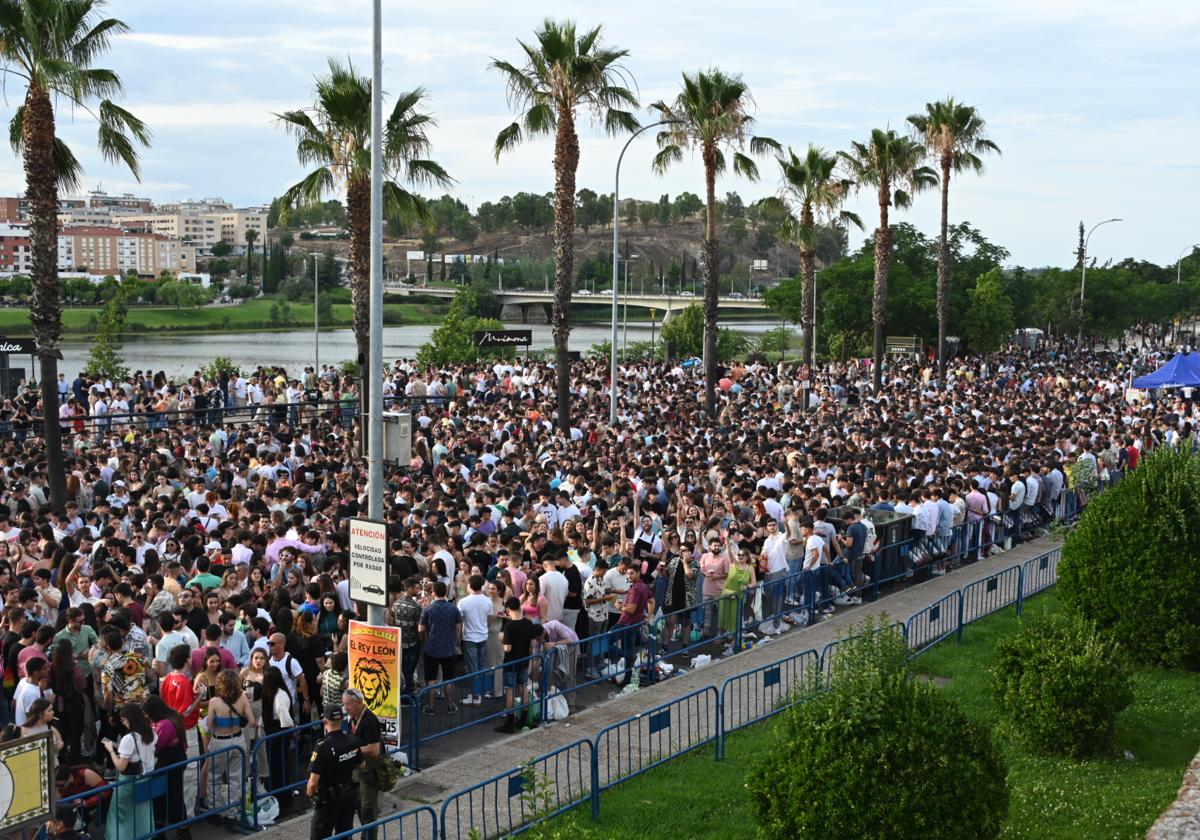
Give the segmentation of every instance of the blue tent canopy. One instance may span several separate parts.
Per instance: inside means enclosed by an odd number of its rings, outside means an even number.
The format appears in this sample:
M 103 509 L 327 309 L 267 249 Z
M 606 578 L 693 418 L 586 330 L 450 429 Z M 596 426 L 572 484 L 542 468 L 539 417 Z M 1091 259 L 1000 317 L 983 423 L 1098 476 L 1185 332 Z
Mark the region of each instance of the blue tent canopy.
M 1144 389 L 1190 387 L 1200 387 L 1200 353 L 1187 355 L 1179 353 L 1154 372 L 1133 380 L 1133 388 Z

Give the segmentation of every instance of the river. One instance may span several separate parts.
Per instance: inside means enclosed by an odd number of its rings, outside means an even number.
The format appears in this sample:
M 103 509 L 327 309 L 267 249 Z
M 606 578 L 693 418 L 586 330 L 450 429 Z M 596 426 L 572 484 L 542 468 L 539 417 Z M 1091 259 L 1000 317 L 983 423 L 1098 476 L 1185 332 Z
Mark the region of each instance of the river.
M 164 371 L 171 379 L 189 376 L 202 365 L 210 363 L 217 355 L 227 356 L 244 369 L 261 365 L 278 365 L 297 372 L 314 361 L 312 330 L 275 332 L 129 336 L 124 339 L 122 354 L 130 370 Z M 384 327 L 384 361 L 412 357 L 420 346 L 429 340 L 435 325 Z M 320 332 L 320 360 L 324 363 L 338 363 L 355 358 L 355 342 L 350 328 Z M 86 363 L 91 342 L 63 340 L 59 369 L 72 379 Z M 610 338 L 610 326 L 582 325 L 572 329 L 571 347 L 584 352 Z M 511 324 L 511 328 L 532 329 L 533 349 L 546 349 L 552 346 L 550 326 Z M 729 325 L 742 332 L 759 333 L 780 326 L 778 321 L 738 321 Z M 650 341 L 652 327 L 644 321 L 628 325 L 628 341 Z

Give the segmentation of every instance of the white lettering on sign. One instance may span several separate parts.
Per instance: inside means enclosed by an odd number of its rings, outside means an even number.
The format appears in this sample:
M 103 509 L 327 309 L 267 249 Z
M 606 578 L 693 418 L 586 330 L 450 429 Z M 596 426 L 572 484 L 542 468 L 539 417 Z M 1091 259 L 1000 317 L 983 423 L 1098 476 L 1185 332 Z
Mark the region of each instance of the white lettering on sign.
M 350 523 L 349 557 L 350 563 L 350 595 L 352 599 L 378 606 L 387 606 L 387 534 L 385 524 L 367 520 L 353 519 Z

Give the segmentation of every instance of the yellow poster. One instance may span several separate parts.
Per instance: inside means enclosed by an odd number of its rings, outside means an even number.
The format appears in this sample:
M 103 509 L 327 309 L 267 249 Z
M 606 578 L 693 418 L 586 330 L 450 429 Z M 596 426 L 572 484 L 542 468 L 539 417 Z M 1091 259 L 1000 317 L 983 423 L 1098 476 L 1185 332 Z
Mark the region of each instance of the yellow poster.
M 373 625 L 362 622 L 350 621 L 348 647 L 349 669 L 349 685 L 362 693 L 366 705 L 379 719 L 385 743 L 396 747 L 401 743 L 400 720 L 402 682 L 400 672 L 401 649 L 399 628 Z
M 43 734 L 0 745 L 0 832 L 8 833 L 31 824 L 43 822 L 50 818 L 54 792 L 51 780 L 54 772 L 50 735 Z

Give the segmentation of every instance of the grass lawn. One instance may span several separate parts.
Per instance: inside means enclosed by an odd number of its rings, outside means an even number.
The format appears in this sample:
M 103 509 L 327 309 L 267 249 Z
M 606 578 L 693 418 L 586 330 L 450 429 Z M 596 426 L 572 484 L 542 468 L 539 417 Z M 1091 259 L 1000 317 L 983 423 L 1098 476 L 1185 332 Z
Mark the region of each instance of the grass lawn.
M 1011 807 L 1004 838 L 1141 838 L 1152 822 L 1173 801 L 1184 771 L 1200 746 L 1200 674 L 1138 668 L 1134 678 L 1134 702 L 1118 719 L 1115 757 L 1097 760 L 1078 761 L 1030 756 L 1001 728 L 998 735 L 1008 760 Z M 730 736 L 725 761 L 714 763 L 711 748 L 670 763 L 601 795 L 601 819 L 593 824 L 585 813 L 575 812 L 549 824 L 547 836 L 586 840 L 615 837 L 751 840 L 756 832 L 742 778 L 770 745 L 775 724 L 769 721 Z M 998 723 L 998 711 L 990 691 L 990 670 L 996 642 L 1019 626 L 1014 610 L 1010 609 L 965 628 L 962 645 L 947 641 L 915 660 L 918 672 L 948 680 L 941 689 L 954 697 L 968 714 L 989 725 Z M 1025 604 L 1026 615 L 1057 609 L 1057 595 L 1052 589 Z
M 134 333 L 165 331 L 230 332 L 270 328 L 270 310 L 276 300 L 262 298 L 244 301 L 234 306 L 191 308 L 179 308 L 148 306 L 131 307 L 126 320 L 128 331 Z M 445 306 L 407 303 L 385 304 L 385 317 L 404 323 L 428 324 L 440 321 Z M 28 308 L 1 308 L 0 313 L 0 333 L 11 335 L 27 334 L 30 329 Z M 64 333 L 87 333 L 89 320 L 99 312 L 98 307 L 63 307 Z M 290 303 L 291 321 L 284 329 L 310 328 L 313 320 L 312 303 Z M 333 304 L 334 323 L 322 326 L 352 326 L 351 304 Z

